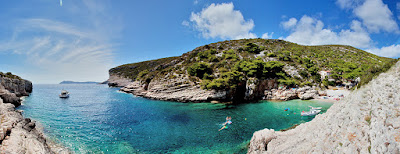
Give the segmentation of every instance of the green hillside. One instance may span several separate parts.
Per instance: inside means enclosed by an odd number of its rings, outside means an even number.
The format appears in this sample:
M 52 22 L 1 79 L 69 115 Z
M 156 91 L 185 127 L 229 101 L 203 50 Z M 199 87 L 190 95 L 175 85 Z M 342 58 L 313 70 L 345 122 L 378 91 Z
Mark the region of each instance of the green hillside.
M 219 42 L 199 47 L 179 57 L 173 57 L 154 60 L 137 63 L 122 65 L 110 70 L 110 74 L 117 74 L 132 79 L 149 82 L 151 80 L 159 78 L 169 78 L 171 79 L 189 76 L 191 81 L 195 83 L 201 84 L 203 89 L 209 89 L 226 90 L 234 88 L 245 81 L 249 78 L 266 79 L 277 79 L 283 85 L 291 87 L 309 85 L 314 85 L 323 87 L 349 80 L 353 80 L 360 76 L 361 80 L 359 86 L 367 83 L 376 75 L 389 69 L 397 60 L 378 56 L 350 46 L 337 45 L 305 46 L 281 40 L 251 39 L 242 39 Z M 332 73 L 329 78 L 333 79 L 337 82 L 329 82 L 327 78 L 322 80 L 319 71 L 331 71 Z
M 126 64 L 110 69 L 109 72 L 110 74 L 114 74 L 128 78 L 133 80 L 137 80 L 136 79 L 138 75 L 141 71 L 150 70 L 156 67 L 170 62 L 178 58 L 179 57 L 167 57 L 169 58 L 164 58 L 160 59 L 145 61 L 137 63 Z
M 22 78 L 18 76 L 13 74 L 10 72 L 5 73 L 1 72 L 0 73 L 0 77 L 5 77 L 13 79 L 20 79 Z

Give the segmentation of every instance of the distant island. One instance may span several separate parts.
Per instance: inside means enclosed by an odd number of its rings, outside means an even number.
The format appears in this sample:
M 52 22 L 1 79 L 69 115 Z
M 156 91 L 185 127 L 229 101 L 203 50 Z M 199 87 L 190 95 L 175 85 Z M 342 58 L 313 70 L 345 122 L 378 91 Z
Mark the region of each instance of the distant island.
M 84 82 L 69 81 L 63 81 L 58 84 L 98 84 L 99 82 L 90 81 Z

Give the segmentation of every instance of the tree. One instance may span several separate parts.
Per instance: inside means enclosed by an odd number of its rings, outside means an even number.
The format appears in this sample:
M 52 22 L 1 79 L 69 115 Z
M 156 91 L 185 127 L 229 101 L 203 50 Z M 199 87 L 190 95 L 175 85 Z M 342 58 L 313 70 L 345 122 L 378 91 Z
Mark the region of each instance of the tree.
M 244 50 L 250 53 L 253 53 L 258 54 L 262 51 L 261 50 L 257 44 L 251 43 L 247 43 Z
M 210 68 L 209 64 L 202 62 L 198 63 L 196 63 L 188 67 L 187 70 L 189 74 L 189 75 L 194 76 L 201 78 L 203 78 L 204 74 L 206 73 L 210 74 L 212 73 L 212 69 Z

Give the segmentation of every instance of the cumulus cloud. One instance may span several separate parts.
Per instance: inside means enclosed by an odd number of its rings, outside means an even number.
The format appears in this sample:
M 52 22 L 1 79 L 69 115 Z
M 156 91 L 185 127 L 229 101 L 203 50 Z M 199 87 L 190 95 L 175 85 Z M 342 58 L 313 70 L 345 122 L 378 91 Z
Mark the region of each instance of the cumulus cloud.
M 281 24 L 283 27 L 283 28 L 287 29 L 291 28 L 297 24 L 297 19 L 295 18 L 290 18 L 289 20 L 281 23 Z
M 400 44 L 395 44 L 393 45 L 387 46 L 380 48 L 375 48 L 367 49 L 366 51 L 373 53 L 380 56 L 396 58 L 400 57 Z
M 192 12 L 191 14 L 190 21 L 195 29 L 201 33 L 204 38 L 215 38 L 230 39 L 253 38 L 258 37 L 253 33 L 250 32 L 254 27 L 254 23 L 252 19 L 245 20 L 241 12 L 237 10 L 234 10 L 234 6 L 233 3 L 227 3 L 215 4 L 213 3 L 207 7 L 202 9 L 202 11 L 197 13 Z
M 369 31 L 369 32 L 378 33 L 381 31 L 388 32 L 394 32 L 398 33 L 399 29 L 398 25 L 394 19 L 393 14 L 390 10 L 386 4 L 384 4 L 382 0 L 337 0 L 336 2 L 339 7 L 343 9 L 346 9 L 353 10 L 354 15 L 361 20 L 363 24 Z
M 362 20 L 364 25 L 372 32 L 378 32 L 382 31 L 391 32 L 398 32 L 399 28 L 396 22 L 392 17 L 393 15 L 386 4 L 383 3 L 382 0 L 366 0 L 362 5 L 354 9 L 354 14 Z
M 271 39 L 273 36 L 274 32 L 270 33 L 264 33 L 262 36 L 263 39 Z
M 362 27 L 360 21 L 353 20 L 350 26 L 350 29 L 341 30 L 340 32 L 336 32 L 330 29 L 324 28 L 324 23 L 317 19 L 304 15 L 296 24 L 292 25 L 289 29 L 291 31 L 290 35 L 283 39 L 301 44 L 308 45 L 313 45 L 336 44 L 342 44 L 349 45 L 361 48 L 369 48 L 372 41 L 369 35 Z

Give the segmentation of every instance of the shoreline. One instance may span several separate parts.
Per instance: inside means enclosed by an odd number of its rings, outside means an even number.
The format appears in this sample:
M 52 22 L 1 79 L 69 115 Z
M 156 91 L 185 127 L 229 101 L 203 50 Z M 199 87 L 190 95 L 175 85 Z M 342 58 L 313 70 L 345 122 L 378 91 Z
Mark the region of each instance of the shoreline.
M 72 153 L 72 150 L 71 150 L 66 146 L 61 143 L 60 143 L 53 138 L 50 137 L 45 133 L 43 124 L 39 121 L 35 119 L 31 118 L 28 119 L 31 119 L 34 123 L 35 121 L 35 128 L 46 140 L 46 142 L 51 151 L 58 154 L 60 153 L 63 154 L 68 154 Z M 17 109 L 19 107 L 17 107 L 14 109 L 18 112 L 20 112 L 24 119 L 25 118 L 27 118 L 22 114 L 24 111 L 25 110 Z M 30 96 L 24 96 L 22 97 L 21 98 L 21 106 L 23 106 L 25 101 L 25 98 Z
M 29 118 L 24 117 L 22 113 L 24 110 L 18 110 L 17 107 L 21 106 L 25 99 L 29 96 L 33 89 L 32 83 L 30 81 L 22 79 L 12 79 L 5 77 L 0 76 L 0 149 L 1 153 L 72 153 L 67 148 L 61 145 L 53 144 L 54 142 L 47 137 L 44 132 L 42 127 L 40 127 L 41 124 Z
M 71 153 L 71 151 L 63 145 L 59 144 L 52 140 L 44 133 L 43 128 L 40 123 L 36 121 L 29 118 L 25 118 L 22 114 L 23 110 L 17 110 L 13 104 L 5 102 L 0 98 L 0 109 L 1 121 L 0 125 L 2 129 L 0 131 L 0 148 L 2 152 L 7 153 L 60 153 L 64 154 L 67 153 Z

